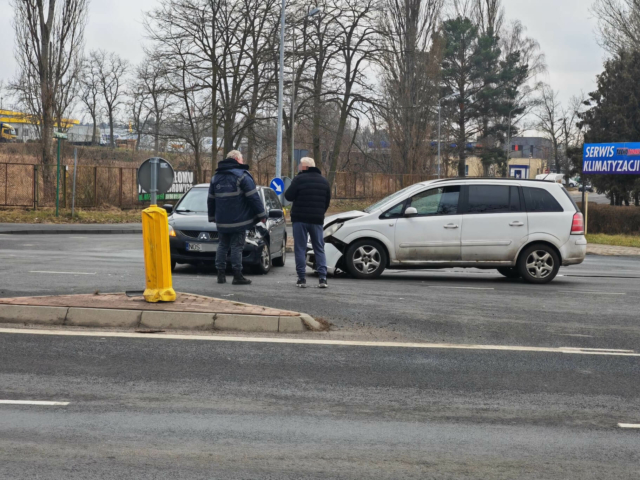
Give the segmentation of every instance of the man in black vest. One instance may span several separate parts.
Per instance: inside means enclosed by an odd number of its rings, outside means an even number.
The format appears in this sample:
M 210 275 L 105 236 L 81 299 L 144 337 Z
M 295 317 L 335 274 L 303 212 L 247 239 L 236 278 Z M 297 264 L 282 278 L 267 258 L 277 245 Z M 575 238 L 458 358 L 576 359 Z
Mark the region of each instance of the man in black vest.
M 308 157 L 303 157 L 300 164 L 300 173 L 292 182 L 285 194 L 285 198 L 293 203 L 291 214 L 291 219 L 293 223 L 294 249 L 295 253 L 296 269 L 298 277 L 297 286 L 301 288 L 306 288 L 306 253 L 308 237 L 310 238 L 315 255 L 316 267 L 320 277 L 319 288 L 327 288 L 327 270 L 323 234 L 324 216 L 330 204 L 331 196 L 331 190 L 328 182 L 322 175 L 321 171 L 315 167 L 315 161 Z
M 219 238 L 219 244 L 216 255 L 216 265 L 218 273 L 218 283 L 226 283 L 225 273 L 227 257 L 229 250 L 234 277 L 233 285 L 247 285 L 252 283 L 242 275 L 242 253 L 246 239 L 246 231 L 259 221 L 266 222 L 266 212 L 252 176 L 248 170 L 248 166 L 243 164 L 243 158 L 241 152 L 234 150 L 227 154 L 227 158 L 220 162 L 210 185 L 208 199 L 208 212 L 209 222 L 216 222 Z

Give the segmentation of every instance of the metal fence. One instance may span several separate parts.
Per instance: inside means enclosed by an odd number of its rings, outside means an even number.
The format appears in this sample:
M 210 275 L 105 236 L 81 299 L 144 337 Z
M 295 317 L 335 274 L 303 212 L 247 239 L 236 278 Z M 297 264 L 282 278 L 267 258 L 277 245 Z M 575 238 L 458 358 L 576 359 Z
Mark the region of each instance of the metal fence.
M 149 204 L 140 199 L 138 189 L 136 168 L 96 166 L 78 166 L 76 174 L 76 190 L 75 205 L 80 208 L 94 208 L 110 206 L 122 208 L 134 208 Z M 55 207 L 56 191 L 56 165 L 10 164 L 0 162 L 0 207 Z M 435 178 L 428 175 L 400 175 L 373 173 L 336 172 L 333 196 L 336 199 L 375 199 L 384 197 L 412 184 Z M 70 208 L 72 203 L 74 166 L 62 166 L 60 174 L 60 208 Z M 271 179 L 263 175 L 256 177 L 256 182 L 261 185 L 267 185 Z M 208 180 L 212 172 L 205 170 L 202 177 Z

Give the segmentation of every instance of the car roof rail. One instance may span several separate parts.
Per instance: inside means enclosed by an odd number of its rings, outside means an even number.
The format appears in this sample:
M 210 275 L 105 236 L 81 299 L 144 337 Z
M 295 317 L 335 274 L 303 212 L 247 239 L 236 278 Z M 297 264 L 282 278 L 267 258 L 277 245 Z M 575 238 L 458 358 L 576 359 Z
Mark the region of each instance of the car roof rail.
M 439 182 L 450 181 L 465 181 L 480 180 L 503 181 L 513 181 L 534 182 L 547 184 L 560 183 L 547 180 L 535 179 L 521 179 L 509 177 L 450 177 L 448 178 L 444 178 L 432 180 L 433 183 Z

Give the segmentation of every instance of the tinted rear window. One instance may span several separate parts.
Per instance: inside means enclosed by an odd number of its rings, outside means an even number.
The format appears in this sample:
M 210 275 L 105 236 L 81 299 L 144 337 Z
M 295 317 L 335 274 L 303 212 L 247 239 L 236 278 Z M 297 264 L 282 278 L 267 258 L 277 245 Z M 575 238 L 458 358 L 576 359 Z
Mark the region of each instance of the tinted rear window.
M 502 213 L 517 212 L 521 211 L 520 199 L 518 187 L 502 185 L 470 185 L 468 188 L 468 201 L 467 214 Z
M 545 189 L 528 187 L 523 187 L 523 190 L 527 211 L 536 213 L 543 212 L 563 212 L 564 210 L 554 197 Z

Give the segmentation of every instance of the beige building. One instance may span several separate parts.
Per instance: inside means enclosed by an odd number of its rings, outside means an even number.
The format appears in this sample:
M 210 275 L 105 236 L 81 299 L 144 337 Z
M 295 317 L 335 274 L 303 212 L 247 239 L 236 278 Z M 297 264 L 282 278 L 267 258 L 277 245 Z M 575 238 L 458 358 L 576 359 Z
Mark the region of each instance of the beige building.
M 513 178 L 535 179 L 537 175 L 548 172 L 548 164 L 547 160 L 540 158 L 510 158 L 508 165 L 508 169 L 507 176 Z M 484 176 L 482 161 L 477 157 L 468 157 L 466 161 L 467 165 L 467 176 L 474 177 L 480 177 Z M 493 176 L 499 176 L 495 166 L 492 166 Z

